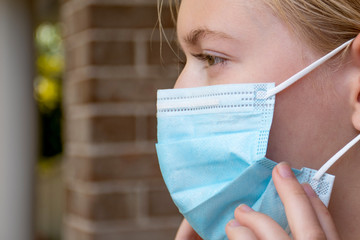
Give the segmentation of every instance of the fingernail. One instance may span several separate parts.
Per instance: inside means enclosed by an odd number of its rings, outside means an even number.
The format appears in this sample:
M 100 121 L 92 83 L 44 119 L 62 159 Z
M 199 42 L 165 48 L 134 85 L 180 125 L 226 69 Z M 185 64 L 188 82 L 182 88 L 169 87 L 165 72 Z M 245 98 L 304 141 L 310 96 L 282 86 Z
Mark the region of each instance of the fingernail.
M 312 188 L 309 184 L 305 183 L 306 184 L 302 184 L 303 188 L 306 193 L 308 197 L 318 197 L 314 190 Z
M 291 169 L 288 163 L 283 163 L 285 162 L 278 164 L 277 167 L 279 173 L 281 177 L 286 178 L 293 178 L 294 176 L 294 174 Z
M 228 223 L 229 226 L 234 228 L 237 227 L 241 226 L 240 223 L 239 223 L 234 219 L 232 220 Z
M 248 212 L 255 211 L 253 209 L 248 206 L 244 204 L 241 205 L 237 208 L 243 212 Z

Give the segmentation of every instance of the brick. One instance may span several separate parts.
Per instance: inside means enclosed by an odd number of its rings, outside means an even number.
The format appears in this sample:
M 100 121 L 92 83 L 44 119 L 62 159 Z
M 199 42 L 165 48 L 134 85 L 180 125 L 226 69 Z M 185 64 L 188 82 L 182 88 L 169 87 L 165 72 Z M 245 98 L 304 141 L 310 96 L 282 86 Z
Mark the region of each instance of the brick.
M 105 221 L 126 219 L 130 219 L 135 217 L 136 208 L 135 203 L 136 203 L 134 194 L 128 193 L 95 194 L 88 194 L 77 192 L 67 189 L 67 200 L 66 207 L 68 213 L 73 214 L 89 219 L 96 221 Z
M 89 65 L 90 61 L 89 60 L 89 46 L 87 45 L 83 45 L 76 48 L 70 50 L 66 50 L 65 53 L 66 66 L 65 67 L 67 71 L 72 70 L 76 68 L 85 67 L 83 66 Z
M 149 45 L 148 60 L 148 64 L 153 65 L 163 65 L 178 64 L 184 61 L 186 61 L 186 59 L 183 53 L 179 48 L 175 42 L 171 42 L 171 46 L 164 38 L 162 44 L 159 42 L 150 42 Z
M 134 65 L 134 44 L 131 42 L 89 42 L 85 44 L 72 49 L 65 52 L 66 58 L 66 69 L 67 71 L 86 66 L 91 65 L 95 65 L 99 66 L 104 65 L 111 66 L 130 65 Z
M 79 10 L 70 15 L 66 15 L 66 17 L 62 17 L 63 25 L 63 36 L 66 37 L 73 34 L 77 33 L 89 28 L 91 19 L 92 18 L 90 9 L 87 7 Z
M 174 239 L 176 234 L 177 228 L 168 229 L 160 230 L 143 230 L 129 231 L 110 233 L 88 233 L 76 228 L 72 227 L 67 227 L 65 235 L 67 240 L 145 240 L 143 239 L 152 240 L 165 240 Z
M 157 138 L 157 120 L 156 116 L 148 116 L 148 118 L 147 116 L 148 126 L 147 131 L 148 129 L 147 135 L 149 140 L 156 140 Z
M 63 22 L 65 23 L 64 36 L 68 36 L 85 30 L 91 28 L 154 28 L 158 20 L 157 7 L 155 6 L 124 6 L 118 5 L 114 6 L 108 5 L 90 5 L 73 13 L 69 16 L 63 18 Z M 164 8 L 163 13 L 162 20 L 164 28 L 169 28 L 174 27 L 169 9 Z
M 114 117 L 95 117 L 87 119 L 82 119 L 68 120 L 66 126 L 66 132 L 65 137 L 67 141 L 78 142 L 98 143 L 115 142 L 123 142 L 134 141 L 136 138 L 136 120 L 134 116 L 116 116 Z
M 89 59 L 89 63 L 93 65 L 130 65 L 134 64 L 134 44 L 131 42 L 91 42 L 89 48 L 90 54 Z
M 77 179 L 83 181 L 91 181 L 96 182 L 101 181 L 134 180 L 143 180 L 156 178 L 161 179 L 161 174 L 156 155 L 152 154 L 142 155 L 144 154 L 135 155 L 114 158 L 68 158 L 66 165 L 67 175 L 74 179 Z
M 146 155 L 138 155 L 128 156 L 122 157 L 118 159 L 108 159 L 97 162 L 93 164 L 93 176 L 95 181 L 99 180 L 116 179 L 129 179 L 127 180 L 136 179 L 140 179 L 145 180 L 148 178 L 161 178 L 160 169 L 158 163 L 157 156 L 152 154 Z
M 91 132 L 92 130 L 90 125 L 90 121 L 89 121 L 85 119 L 77 119 L 73 120 L 67 120 L 66 124 L 65 125 L 65 140 L 71 142 L 87 142 L 91 141 Z
M 87 79 L 87 77 L 82 74 L 78 74 L 74 77 L 66 76 L 63 82 L 63 101 L 64 99 L 63 105 L 66 107 L 70 105 L 89 103 L 94 102 L 92 97 L 93 95 L 92 90 L 93 92 L 94 87 L 91 81 L 77 81 L 75 80 Z
M 92 133 L 91 140 L 94 142 L 115 142 L 130 141 L 134 141 L 136 137 L 136 131 L 135 127 L 136 127 L 135 117 L 131 116 L 120 116 L 116 117 L 97 117 L 90 119 L 91 123 Z
M 94 235 L 94 234 L 84 231 L 80 229 L 69 226 L 66 226 L 64 229 L 64 239 L 69 240 L 97 240 L 100 238 L 96 238 Z
M 64 170 L 65 170 L 63 174 L 65 179 L 79 180 L 83 181 L 87 181 L 91 180 L 92 163 L 91 159 L 86 159 L 78 157 L 77 158 L 67 156 L 64 160 Z
M 179 215 L 179 212 L 177 208 L 173 202 L 168 191 L 166 190 L 153 190 L 149 192 L 149 216 L 170 216 Z
M 93 96 L 95 101 L 104 102 L 112 101 L 121 102 L 125 101 L 129 102 L 143 101 L 150 100 L 155 101 L 156 97 L 156 80 L 152 79 L 145 79 L 137 78 L 135 79 L 111 79 L 105 80 L 95 79 L 89 80 L 94 83 L 94 89 Z
M 103 240 L 117 240 L 121 239 L 128 240 L 145 240 L 143 239 L 152 240 L 165 240 L 174 239 L 176 234 L 177 229 L 166 229 L 164 230 L 142 230 L 123 232 L 116 234 L 104 234 L 98 237 L 96 237 L 96 239 Z
M 128 78 L 122 79 L 117 78 L 109 79 L 105 79 L 91 78 L 66 86 L 66 90 L 69 94 L 74 91 L 77 93 L 71 95 L 73 99 L 71 101 L 72 104 L 80 104 L 100 102 L 104 103 L 111 102 L 139 102 L 146 101 L 155 102 L 157 89 L 162 88 L 172 88 L 175 81 L 165 78 L 142 78 L 141 77 L 132 79 Z
M 89 7 L 90 14 L 91 16 L 90 27 L 95 28 L 154 28 L 158 19 L 157 10 L 156 6 L 100 6 L 94 5 Z M 173 27 L 170 12 L 164 9 L 163 22 L 164 20 L 164 27 Z

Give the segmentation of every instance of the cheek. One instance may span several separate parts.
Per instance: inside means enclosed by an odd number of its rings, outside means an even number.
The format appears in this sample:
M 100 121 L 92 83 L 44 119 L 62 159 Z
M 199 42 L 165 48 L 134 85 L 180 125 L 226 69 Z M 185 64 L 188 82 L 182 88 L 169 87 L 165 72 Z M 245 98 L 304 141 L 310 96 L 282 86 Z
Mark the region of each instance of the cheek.
M 251 72 L 253 78 L 261 81 L 262 82 L 275 82 L 276 85 L 278 85 L 291 77 L 306 66 L 304 63 L 295 57 L 289 58 L 285 58 L 286 56 L 283 57 L 279 55 L 275 56 L 274 55 L 264 56 L 261 58 L 254 58 L 252 62 L 248 63 L 251 68 L 249 72 Z

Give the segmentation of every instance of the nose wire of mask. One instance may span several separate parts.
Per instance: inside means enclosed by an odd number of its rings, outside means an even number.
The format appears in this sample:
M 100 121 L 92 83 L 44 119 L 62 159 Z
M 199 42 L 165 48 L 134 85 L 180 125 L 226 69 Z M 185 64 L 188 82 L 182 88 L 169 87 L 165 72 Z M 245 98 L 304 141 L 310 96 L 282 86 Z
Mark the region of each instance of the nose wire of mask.
M 265 98 L 267 98 L 273 96 L 287 88 L 303 77 L 308 74 L 334 56 L 349 45 L 351 44 L 354 39 L 351 39 L 329 53 L 323 57 L 319 59 L 288 79 L 280 84 L 274 88 L 269 90 Z
M 322 166 L 314 176 L 313 179 L 317 181 L 321 180 L 320 179 L 331 166 L 338 160 L 352 147 L 358 142 L 360 141 L 360 134 L 350 142 L 343 148 L 330 159 Z

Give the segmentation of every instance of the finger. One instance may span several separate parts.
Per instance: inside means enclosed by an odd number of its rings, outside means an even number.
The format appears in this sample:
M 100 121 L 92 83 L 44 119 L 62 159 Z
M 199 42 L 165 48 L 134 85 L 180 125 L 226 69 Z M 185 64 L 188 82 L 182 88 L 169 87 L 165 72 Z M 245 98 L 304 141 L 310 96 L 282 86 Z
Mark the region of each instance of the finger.
M 193 229 L 186 219 L 184 219 L 181 224 L 178 230 L 176 235 L 175 240 L 202 240 L 202 239 Z
M 274 183 L 282 202 L 283 202 L 289 225 L 293 235 L 297 239 L 326 239 L 323 231 L 319 221 L 310 201 L 303 188 L 296 178 L 289 165 L 285 163 L 280 163 L 274 168 L 273 173 L 273 179 Z
M 287 240 L 290 238 L 285 231 L 281 227 L 281 226 L 268 216 L 264 214 L 255 211 L 249 207 L 245 205 L 240 205 L 235 211 L 235 218 L 238 223 L 242 226 L 249 228 L 254 233 L 256 237 L 262 240 L 272 239 L 283 240 Z
M 309 184 L 306 183 L 302 185 L 312 205 L 319 220 L 321 226 L 326 236 L 326 239 L 331 240 L 336 240 L 340 239 L 336 227 L 332 218 L 327 208 L 319 198 L 315 192 Z
M 258 240 L 258 239 L 254 233 L 248 228 L 240 225 L 236 220 L 231 220 L 226 226 L 226 228 L 225 228 L 227 236 L 229 240 Z

